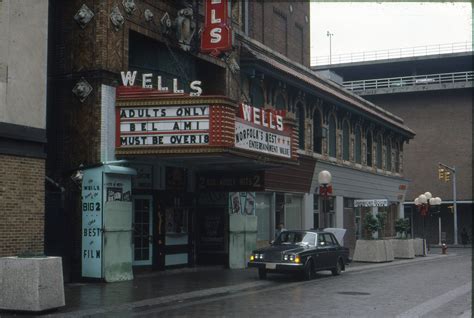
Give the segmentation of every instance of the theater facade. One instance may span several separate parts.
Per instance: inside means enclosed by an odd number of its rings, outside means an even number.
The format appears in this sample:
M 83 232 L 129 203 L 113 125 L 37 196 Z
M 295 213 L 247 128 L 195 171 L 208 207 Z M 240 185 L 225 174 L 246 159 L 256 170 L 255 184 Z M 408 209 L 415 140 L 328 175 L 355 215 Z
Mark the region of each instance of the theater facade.
M 361 220 L 365 213 L 389 212 L 391 222 L 401 215 L 405 192 L 409 181 L 403 178 L 403 145 L 413 138 L 414 132 L 404 125 L 402 119 L 324 79 L 311 72 L 307 61 L 296 61 L 255 39 L 244 22 L 252 19 L 247 1 L 161 2 L 130 1 L 117 5 L 97 4 L 87 8 L 95 14 L 91 22 L 70 24 L 71 34 L 53 24 L 56 36 L 51 41 L 51 47 L 61 47 L 73 37 L 81 39 L 62 51 L 56 49 L 54 56 L 62 59 L 51 69 L 48 138 L 50 142 L 47 165 L 48 173 L 65 186 L 63 220 L 53 220 L 51 211 L 46 218 L 52 243 L 47 248 L 51 253 L 63 255 L 70 278 L 94 278 L 112 281 L 131 279 L 136 271 L 212 264 L 232 268 L 243 268 L 251 250 L 272 240 L 276 223 L 283 222 L 288 229 L 304 229 L 326 227 L 345 227 L 348 231 L 344 244 L 353 248 L 356 237 L 361 235 Z M 333 191 L 324 203 L 319 194 L 318 173 L 326 169 L 333 174 Z M 53 13 L 85 9 L 76 1 L 70 6 L 54 0 Z M 293 13 L 305 13 L 307 3 L 295 5 Z M 281 4 L 270 2 L 278 14 L 284 14 Z M 91 50 L 96 59 L 77 58 L 73 56 L 92 56 Z M 115 23 L 118 13 L 123 17 L 123 23 Z M 103 12 L 111 12 L 107 19 L 101 19 Z

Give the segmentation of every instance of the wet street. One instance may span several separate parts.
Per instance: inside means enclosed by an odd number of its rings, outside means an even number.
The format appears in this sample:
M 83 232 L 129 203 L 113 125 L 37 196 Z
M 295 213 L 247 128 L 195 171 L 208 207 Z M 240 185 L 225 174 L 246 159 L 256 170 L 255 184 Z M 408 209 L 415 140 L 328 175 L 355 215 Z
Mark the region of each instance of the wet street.
M 142 317 L 163 316 L 170 317 L 333 317 L 471 317 L 471 300 L 472 290 L 471 255 L 470 251 L 460 249 L 452 252 L 458 254 L 425 260 L 369 269 L 350 270 L 337 277 L 332 277 L 329 272 L 323 272 L 314 280 L 307 282 L 301 282 L 285 276 L 269 275 L 270 285 L 254 290 L 187 302 L 181 302 L 166 306 L 135 308 L 134 315 Z
M 440 249 L 433 249 L 430 256 L 413 260 L 398 260 L 392 263 L 374 264 L 354 264 L 340 276 L 334 277 L 328 272 L 321 272 L 311 281 L 301 281 L 294 277 L 270 273 L 265 281 L 258 281 L 256 271 L 246 270 L 243 281 L 237 281 L 237 277 L 233 277 L 230 286 L 218 287 L 218 277 L 214 280 L 208 277 L 199 279 L 204 286 L 214 281 L 209 287 L 191 292 L 178 292 L 174 295 L 157 297 L 125 304 L 112 302 L 101 310 L 86 310 L 61 313 L 69 316 L 126 317 L 132 316 L 141 317 L 294 317 L 471 317 L 472 278 L 471 249 L 452 249 L 448 255 L 441 255 Z M 224 273 L 233 271 L 220 271 Z

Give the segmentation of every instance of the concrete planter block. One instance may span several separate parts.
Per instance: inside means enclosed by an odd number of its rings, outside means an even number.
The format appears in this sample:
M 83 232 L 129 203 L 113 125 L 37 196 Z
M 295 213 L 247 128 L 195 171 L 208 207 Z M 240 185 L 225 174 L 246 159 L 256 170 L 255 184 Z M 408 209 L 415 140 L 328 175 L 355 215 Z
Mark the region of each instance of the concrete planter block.
M 392 243 L 390 240 L 357 240 L 353 258 L 353 261 L 364 262 L 376 262 L 374 263 L 383 262 L 389 262 L 394 260 L 394 257 Z
M 426 244 L 426 240 L 420 239 L 421 238 L 417 238 L 413 240 L 414 242 L 415 257 L 416 256 L 426 256 L 428 252 L 428 250 Z M 424 254 L 423 252 L 423 241 L 425 245 Z
M 414 243 L 412 239 L 393 239 L 391 241 L 393 249 L 394 257 L 395 258 L 411 259 L 415 258 L 415 256 Z
M 60 257 L 19 258 L 17 257 L 5 257 L 0 259 L 0 309 L 22 311 L 33 311 L 37 312 L 60 307 L 65 306 L 64 287 L 63 283 L 62 262 Z

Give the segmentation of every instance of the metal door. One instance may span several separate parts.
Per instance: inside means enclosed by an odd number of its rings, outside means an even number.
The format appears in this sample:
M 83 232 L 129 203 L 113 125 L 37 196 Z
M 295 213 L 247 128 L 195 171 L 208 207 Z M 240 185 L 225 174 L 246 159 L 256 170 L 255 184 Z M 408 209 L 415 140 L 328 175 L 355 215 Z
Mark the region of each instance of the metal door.
M 150 196 L 135 196 L 133 199 L 133 265 L 152 265 L 152 243 L 153 239 L 152 232 L 152 210 L 153 202 L 151 194 Z

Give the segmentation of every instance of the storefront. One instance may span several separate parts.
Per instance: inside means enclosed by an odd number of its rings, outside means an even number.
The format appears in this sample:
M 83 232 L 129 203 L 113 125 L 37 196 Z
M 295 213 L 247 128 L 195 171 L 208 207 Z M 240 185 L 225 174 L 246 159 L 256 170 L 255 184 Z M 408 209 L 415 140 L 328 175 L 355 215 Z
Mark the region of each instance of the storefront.
M 125 85 L 117 88 L 115 99 L 115 126 L 111 123 L 103 128 L 115 131 L 114 147 L 109 149 L 111 157 L 119 159 L 119 164 L 137 173 L 131 179 L 131 264 L 135 268 L 165 269 L 175 267 L 211 264 L 240 268 L 245 266 L 245 262 L 257 239 L 257 224 L 269 233 L 269 225 L 274 223 L 269 219 L 271 198 L 275 198 L 284 207 L 275 214 L 295 228 L 301 228 L 302 197 L 286 193 L 266 193 L 265 170 L 298 165 L 294 148 L 292 119 L 285 117 L 285 113 L 258 109 L 243 103 L 239 105 L 226 97 L 216 96 L 199 96 L 198 82 L 192 82 L 189 87 L 194 87 L 195 92 L 172 94 L 155 89 Z M 257 223 L 261 207 L 266 202 L 267 223 Z M 129 84 L 134 72 L 123 72 L 122 77 L 124 84 Z

